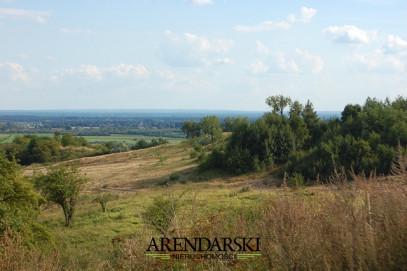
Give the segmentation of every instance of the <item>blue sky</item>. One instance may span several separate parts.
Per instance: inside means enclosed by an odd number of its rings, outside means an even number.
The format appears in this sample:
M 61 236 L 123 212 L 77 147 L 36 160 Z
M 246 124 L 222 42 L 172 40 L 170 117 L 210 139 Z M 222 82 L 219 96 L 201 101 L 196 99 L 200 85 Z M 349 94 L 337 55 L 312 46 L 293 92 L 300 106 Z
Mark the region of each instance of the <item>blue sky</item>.
M 270 95 L 283 94 L 304 103 L 310 98 L 317 110 L 342 110 L 347 103 L 363 103 L 368 96 L 383 99 L 400 95 L 407 96 L 407 0 L 334 0 L 296 1 L 191 0 L 109 0 L 87 1 L 0 0 L 0 109 L 195 109 L 268 110 L 264 100 Z

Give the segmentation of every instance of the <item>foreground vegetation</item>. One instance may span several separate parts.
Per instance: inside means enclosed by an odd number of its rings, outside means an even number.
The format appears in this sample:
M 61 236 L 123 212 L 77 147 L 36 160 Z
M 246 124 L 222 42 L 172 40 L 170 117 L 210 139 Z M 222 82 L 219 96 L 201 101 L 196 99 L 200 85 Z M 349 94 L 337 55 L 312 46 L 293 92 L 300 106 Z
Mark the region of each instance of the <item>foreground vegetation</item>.
M 282 188 L 276 191 L 262 191 L 211 183 L 176 185 L 170 188 L 153 189 L 130 195 L 123 195 L 118 199 L 111 202 L 109 210 L 105 213 L 88 199 L 83 199 L 74 224 L 69 228 L 64 227 L 60 211 L 55 208 L 47 209 L 38 220 L 51 229 L 58 248 L 42 251 L 35 248 L 26 251 L 18 237 L 3 236 L 1 245 L 3 250 L 0 270 L 36 270 L 40 265 L 45 270 L 402 270 L 406 269 L 407 211 L 405 203 L 407 199 L 406 174 L 397 179 L 393 178 L 382 180 L 375 178 L 356 177 L 356 182 L 301 189 Z M 210 238 L 222 236 L 255 236 L 261 239 L 261 256 L 247 260 L 207 260 L 203 261 L 181 260 L 158 260 L 144 254 L 152 238 L 162 236 L 159 230 L 142 216 L 147 212 L 153 212 L 157 216 L 170 217 L 166 230 L 166 237 L 191 237 L 202 236 Z M 177 207 L 173 210 L 166 205 L 160 205 L 160 201 L 152 201 L 156 197 L 162 198 L 166 204 L 178 200 Z M 161 213 L 151 206 L 156 204 L 167 212 Z

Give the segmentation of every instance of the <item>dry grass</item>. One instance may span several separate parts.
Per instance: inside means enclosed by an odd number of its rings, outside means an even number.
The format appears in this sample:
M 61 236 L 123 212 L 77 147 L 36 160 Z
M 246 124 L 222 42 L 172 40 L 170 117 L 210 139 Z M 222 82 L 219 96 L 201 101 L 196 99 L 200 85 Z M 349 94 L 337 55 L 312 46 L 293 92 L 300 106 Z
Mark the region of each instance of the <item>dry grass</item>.
M 60 260 L 60 255 L 58 250 L 53 249 L 49 252 L 46 253 L 35 248 L 28 249 L 24 245 L 20 234 L 14 235 L 9 229 L 0 238 L 0 270 L 5 271 L 25 271 L 38 270 L 45 271 L 64 270 Z
M 193 204 L 179 213 L 172 226 L 173 236 L 194 237 L 198 236 L 210 238 L 224 236 L 232 237 L 241 236 L 260 237 L 262 257 L 251 260 L 219 261 L 194 261 L 190 260 L 176 261 L 165 261 L 155 260 L 143 255 L 153 233 L 147 230 L 140 232 L 133 240 L 124 240 L 115 248 L 116 257 L 112 262 L 114 267 L 123 270 L 407 270 L 407 176 L 403 177 L 403 182 L 390 180 L 380 182 L 374 177 L 355 176 L 355 182 L 348 184 L 342 184 L 322 189 L 311 189 L 295 191 L 283 190 L 265 200 L 260 200 L 255 204 L 243 209 L 198 215 Z
M 90 190 L 94 190 L 101 187 L 108 188 L 111 190 L 126 191 L 132 191 L 140 181 L 147 180 L 161 180 L 167 178 L 172 171 L 181 171 L 196 168 L 196 164 L 189 157 L 189 153 L 186 147 L 180 144 L 164 144 L 156 147 L 122 153 L 117 153 L 93 157 L 87 157 L 73 160 L 65 163 L 77 163 L 81 172 L 89 177 L 92 181 L 88 188 Z M 32 166 L 25 169 L 25 174 L 30 175 L 35 170 L 45 171 L 45 167 Z

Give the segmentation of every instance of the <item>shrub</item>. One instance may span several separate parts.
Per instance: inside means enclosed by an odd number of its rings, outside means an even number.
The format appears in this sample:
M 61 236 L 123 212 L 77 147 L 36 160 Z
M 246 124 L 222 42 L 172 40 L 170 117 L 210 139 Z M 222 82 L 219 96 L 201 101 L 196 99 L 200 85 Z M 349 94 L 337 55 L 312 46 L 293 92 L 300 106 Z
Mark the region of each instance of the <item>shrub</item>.
M 167 196 L 156 197 L 153 199 L 153 203 L 143 212 L 141 216 L 144 222 L 145 223 L 152 226 L 156 230 L 162 234 L 166 234 L 172 221 L 174 218 L 179 204 L 179 200 L 183 194 L 181 194 L 175 197 L 171 194 Z
M 301 174 L 297 173 L 294 173 L 288 180 L 288 184 L 291 188 L 296 189 L 304 186 L 304 178 Z
M 180 177 L 179 173 L 175 172 L 171 173 L 169 176 L 169 180 L 172 181 L 176 181 L 180 179 Z

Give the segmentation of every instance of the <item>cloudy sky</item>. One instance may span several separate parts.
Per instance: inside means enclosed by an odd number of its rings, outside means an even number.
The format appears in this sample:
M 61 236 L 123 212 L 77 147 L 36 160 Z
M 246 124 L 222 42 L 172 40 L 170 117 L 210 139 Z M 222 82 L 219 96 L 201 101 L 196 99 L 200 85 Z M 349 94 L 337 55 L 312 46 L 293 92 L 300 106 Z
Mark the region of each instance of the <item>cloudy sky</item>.
M 363 103 L 368 96 L 382 99 L 386 97 L 407 96 L 407 0 L 311 0 L 307 1 L 231 0 L 104 0 L 59 1 L 51 0 L 0 0 L 0 110 L 9 109 L 201 109 L 266 110 L 265 100 L 269 95 L 284 94 L 305 103 L 310 98 L 317 110 L 341 110 L 347 103 Z

